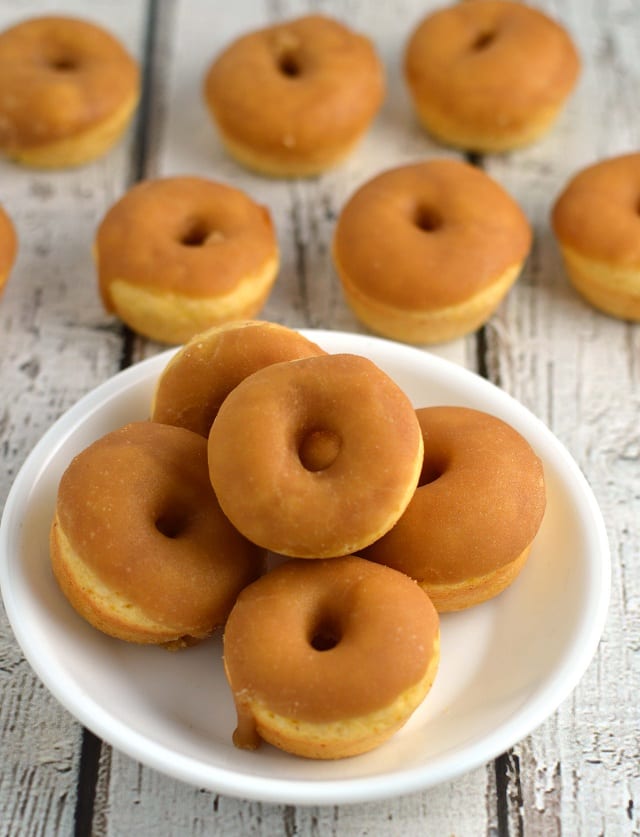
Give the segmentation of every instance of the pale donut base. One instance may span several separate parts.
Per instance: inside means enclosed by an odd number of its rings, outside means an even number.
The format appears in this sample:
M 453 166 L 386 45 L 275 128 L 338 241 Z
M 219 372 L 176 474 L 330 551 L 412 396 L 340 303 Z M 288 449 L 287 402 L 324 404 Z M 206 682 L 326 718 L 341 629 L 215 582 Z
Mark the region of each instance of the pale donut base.
M 79 166 L 103 156 L 116 142 L 127 128 L 138 101 L 137 90 L 121 107 L 105 120 L 83 132 L 61 140 L 36 147 L 14 148 L 4 151 L 9 158 L 22 165 L 35 168 L 54 169 Z
M 452 147 L 479 152 L 501 152 L 526 146 L 533 143 L 550 130 L 562 107 L 563 102 L 537 111 L 531 114 L 528 123 L 511 128 L 507 126 L 494 132 L 461 124 L 457 121 L 433 106 L 414 100 L 414 105 L 420 122 L 427 132 L 444 144 Z
M 431 311 L 399 309 L 368 298 L 350 283 L 336 259 L 336 266 L 341 277 L 343 290 L 347 301 L 358 318 L 373 331 L 385 337 L 407 343 L 423 345 L 442 343 L 465 335 L 477 329 L 487 321 L 515 281 L 522 267 L 522 262 L 509 268 L 487 287 L 468 300 L 459 304 Z
M 133 643 L 163 645 L 171 650 L 190 645 L 204 638 L 207 634 L 196 635 L 152 620 L 138 607 L 121 594 L 111 589 L 85 564 L 72 547 L 62 528 L 56 515 L 50 532 L 50 554 L 53 573 L 64 595 L 79 615 L 97 629 L 110 636 Z
M 285 156 L 278 157 L 274 154 L 266 154 L 235 140 L 221 130 L 218 125 L 219 135 L 226 150 L 236 161 L 246 168 L 268 177 L 283 178 L 313 177 L 340 164 L 347 157 L 352 153 L 361 140 L 361 132 L 353 142 L 335 149 L 320 149 L 317 153 L 305 160 L 292 160 Z
M 296 720 L 276 714 L 259 704 L 253 704 L 251 708 L 258 733 L 263 740 L 289 753 L 312 759 L 339 759 L 364 753 L 380 745 L 405 724 L 409 717 L 422 702 L 433 684 L 438 668 L 440 653 L 439 634 L 434 641 L 432 656 L 424 676 L 418 683 L 399 695 L 391 705 L 358 718 L 332 722 L 316 723 Z
M 276 277 L 278 266 L 277 254 L 257 273 L 247 276 L 230 293 L 212 298 L 196 297 L 139 286 L 118 277 L 109 283 L 109 294 L 113 311 L 136 332 L 156 341 L 171 344 L 183 344 L 196 334 L 216 325 L 220 325 L 235 320 L 251 319 L 262 308 Z
M 619 267 L 582 256 L 566 246 L 560 246 L 567 273 L 574 287 L 588 302 L 601 311 L 611 316 L 625 320 L 640 322 L 640 267 Z
M 420 581 L 418 583 L 430 598 L 434 606 L 439 613 L 457 611 L 474 606 L 496 596 L 508 587 L 515 579 L 523 568 L 531 549 L 530 544 L 515 560 L 493 572 L 457 583 L 448 585 L 443 584 L 435 585 Z

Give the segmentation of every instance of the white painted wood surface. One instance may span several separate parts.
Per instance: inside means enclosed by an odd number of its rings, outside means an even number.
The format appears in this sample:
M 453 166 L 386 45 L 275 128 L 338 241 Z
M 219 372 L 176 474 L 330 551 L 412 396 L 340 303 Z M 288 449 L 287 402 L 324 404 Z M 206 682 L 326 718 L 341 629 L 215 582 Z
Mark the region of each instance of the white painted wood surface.
M 640 835 L 640 408 L 640 328 L 609 319 L 591 310 L 570 290 L 547 221 L 552 200 L 574 170 L 603 156 L 640 148 L 640 6 L 636 0 L 535 0 L 570 28 L 585 64 L 579 86 L 553 132 L 530 149 L 483 159 L 483 165 L 523 206 L 535 228 L 535 247 L 522 277 L 483 333 L 432 350 L 474 369 L 479 367 L 543 419 L 567 446 L 585 472 L 603 509 L 612 546 L 613 590 L 609 621 L 599 652 L 576 691 L 540 729 L 497 760 L 454 781 L 409 797 L 364 805 L 298 808 L 233 800 L 175 782 L 88 737 L 33 676 L 0 613 L 0 835 L 70 834 L 123 835 L 425 835 Z M 362 331 L 344 303 L 330 262 L 329 241 L 339 208 L 355 187 L 383 168 L 423 157 L 450 153 L 427 138 L 415 123 L 400 73 L 400 55 L 409 30 L 436 0 L 325 0 L 236 0 L 225 4 L 202 0 L 65 0 L 0 0 L 0 28 L 20 18 L 54 10 L 86 15 L 113 30 L 148 67 L 148 99 L 138 124 L 107 158 L 75 172 L 33 173 L 0 161 L 0 200 L 16 221 L 21 243 L 18 263 L 0 304 L 2 403 L 0 407 L 0 498 L 3 503 L 21 463 L 45 429 L 83 394 L 129 363 L 163 348 L 130 335 L 100 308 L 90 250 L 93 231 L 104 211 L 136 178 L 167 174 L 196 173 L 234 183 L 271 207 L 283 250 L 282 272 L 262 316 L 290 325 Z M 201 81 L 208 62 L 230 38 L 248 28 L 316 9 L 342 18 L 374 39 L 387 66 L 389 90 L 384 109 L 356 154 L 338 170 L 307 182 L 277 182 L 246 173 L 225 156 L 201 102 Z

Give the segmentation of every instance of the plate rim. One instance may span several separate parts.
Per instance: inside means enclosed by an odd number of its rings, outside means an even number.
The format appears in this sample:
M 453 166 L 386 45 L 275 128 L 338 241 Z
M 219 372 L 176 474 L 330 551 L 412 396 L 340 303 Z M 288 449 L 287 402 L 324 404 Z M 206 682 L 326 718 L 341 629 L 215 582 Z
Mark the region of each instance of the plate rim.
M 33 486 L 59 447 L 64 443 L 83 417 L 85 421 L 125 386 L 134 386 L 147 379 L 150 367 L 159 372 L 179 347 L 163 351 L 114 374 L 78 399 L 43 434 L 23 462 L 10 487 L 0 522 L 0 590 L 10 626 L 29 665 L 59 703 L 86 728 L 130 757 L 180 781 L 237 798 L 252 799 L 270 803 L 306 805 L 358 803 L 401 796 L 443 783 L 483 765 L 526 737 L 552 715 L 577 686 L 595 654 L 606 624 L 611 588 L 611 560 L 609 542 L 603 516 L 588 481 L 566 447 L 535 414 L 507 392 L 464 366 L 419 348 L 370 335 L 333 330 L 299 328 L 299 333 L 321 345 L 336 341 L 363 347 L 352 351 L 365 354 L 368 345 L 378 352 L 413 355 L 420 364 L 469 383 L 475 388 L 490 390 L 540 431 L 555 448 L 588 509 L 600 559 L 599 574 L 600 593 L 590 619 L 590 629 L 586 637 L 581 633 L 581 648 L 572 647 L 561 665 L 498 728 L 463 748 L 463 754 L 446 752 L 424 765 L 367 777 L 332 779 L 276 779 L 209 764 L 178 752 L 130 727 L 93 700 L 80 694 L 74 679 L 64 673 L 56 680 L 43 668 L 11 602 L 11 544 L 22 529 L 16 517 L 21 506 L 27 507 L 30 488 L 20 503 L 22 485 Z

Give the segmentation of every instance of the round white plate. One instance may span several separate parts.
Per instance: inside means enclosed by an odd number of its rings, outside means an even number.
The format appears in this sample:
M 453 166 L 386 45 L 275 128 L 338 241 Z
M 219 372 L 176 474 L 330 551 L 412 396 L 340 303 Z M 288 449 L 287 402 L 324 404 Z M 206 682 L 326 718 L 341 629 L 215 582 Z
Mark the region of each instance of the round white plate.
M 433 688 L 406 726 L 384 745 L 366 755 L 333 762 L 303 760 L 264 745 L 256 752 L 239 751 L 230 742 L 235 719 L 232 699 L 222 671 L 220 636 L 178 653 L 132 645 L 103 636 L 78 617 L 60 593 L 49 567 L 48 534 L 59 478 L 74 455 L 98 437 L 129 421 L 147 418 L 154 383 L 171 355 L 169 351 L 125 370 L 84 397 L 43 436 L 21 469 L 7 500 L 0 530 L 0 583 L 8 616 L 26 658 L 51 692 L 87 728 L 131 757 L 188 783 L 232 796 L 293 804 L 333 804 L 371 800 L 416 791 L 459 775 L 495 757 L 536 728 L 574 688 L 594 654 L 605 622 L 610 583 L 610 561 L 604 524 L 591 490 L 572 458 L 547 428 L 520 404 L 487 381 L 434 355 L 380 339 L 333 332 L 304 332 L 330 352 L 352 352 L 370 357 L 399 383 L 417 407 L 442 404 L 472 406 L 503 418 L 526 437 L 543 460 L 548 490 L 548 507 L 528 563 L 516 582 L 499 597 L 478 607 L 442 618 L 441 666 Z

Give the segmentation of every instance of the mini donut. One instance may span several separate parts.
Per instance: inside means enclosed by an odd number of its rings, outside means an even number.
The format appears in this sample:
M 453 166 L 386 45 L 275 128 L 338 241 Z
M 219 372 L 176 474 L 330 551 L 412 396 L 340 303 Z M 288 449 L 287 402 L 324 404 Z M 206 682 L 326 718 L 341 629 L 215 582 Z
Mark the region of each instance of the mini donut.
M 9 216 L 0 205 L 0 296 L 3 291 L 16 258 L 18 243 L 17 237 L 14 226 Z
M 61 477 L 50 539 L 51 562 L 58 584 L 75 610 L 94 627 L 111 636 L 131 642 L 164 645 L 175 648 L 202 640 L 224 622 L 240 590 L 262 572 L 264 553 L 238 534 L 221 512 L 209 483 L 205 439 L 185 429 L 147 422 L 135 422 L 104 436 L 77 455 Z
M 576 290 L 592 305 L 606 314 L 625 320 L 640 322 L 640 153 L 632 153 L 600 161 L 578 172 L 570 181 L 558 197 L 552 211 L 552 226 L 559 243 L 567 273 Z
M 354 552 L 379 538 L 400 518 L 416 487 L 422 463 L 422 435 L 412 405 L 400 388 L 370 360 L 354 355 L 329 354 L 269 365 L 244 379 L 225 399 L 210 430 L 208 454 L 211 481 L 223 511 L 240 532 L 260 546 L 289 557 L 320 558 L 339 556 Z
M 400 728 L 423 700 L 435 678 L 439 660 L 439 618 L 427 595 L 406 575 L 353 556 L 317 561 L 289 560 L 242 591 L 226 623 L 224 635 L 224 667 L 236 702 L 238 724 L 232 739 L 239 748 L 256 749 L 261 739 L 292 754 L 317 759 L 337 759 L 366 752 L 382 743 Z
M 262 307 L 275 280 L 279 264 L 278 246 L 269 211 L 236 188 L 199 177 L 170 177 L 138 183 L 109 209 L 98 228 L 94 245 L 100 290 L 105 308 L 113 312 L 135 331 L 158 342 L 180 344 L 212 326 L 254 316 Z
M 268 175 L 288 177 L 315 175 L 338 163 L 351 152 L 368 128 L 380 106 L 384 95 L 384 81 L 382 65 L 370 40 L 329 17 L 310 15 L 246 34 L 227 47 L 213 62 L 206 75 L 204 93 L 207 106 L 227 151 L 242 165 Z
M 232 389 L 250 374 L 270 364 L 324 353 L 321 348 L 292 329 L 271 322 L 243 321 L 214 327 L 194 337 L 173 356 L 161 374 L 155 390 L 151 415 L 153 421 L 184 427 L 207 437 L 221 404 Z
M 360 554 L 365 558 L 394 568 L 416 579 L 440 612 L 464 609 L 494 597 L 512 583 L 524 565 L 545 510 L 545 487 L 542 463 L 526 440 L 512 427 L 494 416 L 470 408 L 441 406 L 416 410 L 424 441 L 424 464 L 418 488 L 403 517 L 387 535 Z
M 428 132 L 445 144 L 479 152 L 498 152 L 530 144 L 551 128 L 576 82 L 580 67 L 580 60 L 570 36 L 562 26 L 538 10 L 511 0 L 475 0 L 456 4 L 436 11 L 428 16 L 418 25 L 408 42 L 405 53 L 404 71 L 409 90 L 420 121 Z
M 358 318 L 373 331 L 390 338 L 414 344 L 432 344 L 454 339 L 474 330 L 486 322 L 518 276 L 531 245 L 531 228 L 521 209 L 496 181 L 474 166 L 451 159 L 437 159 L 387 170 L 361 186 L 343 207 L 336 226 L 333 243 L 333 259 L 346 299 Z
M 23 165 L 44 168 L 61 168 L 81 165 L 102 156 L 113 146 L 128 126 L 140 96 L 140 75 L 137 63 L 110 33 L 87 21 L 61 16 L 31 18 L 0 33 L 0 151 Z

